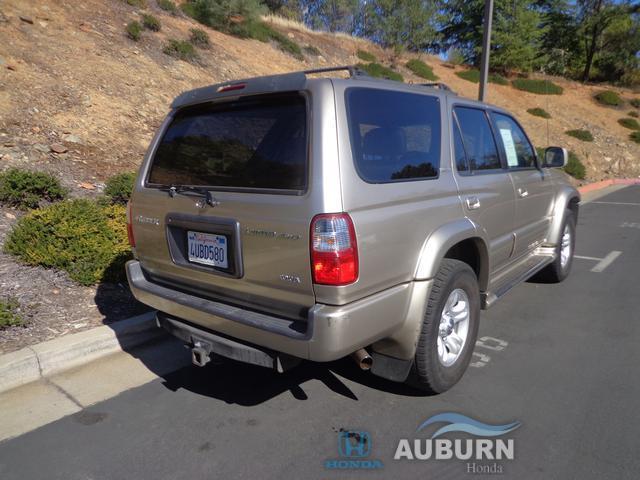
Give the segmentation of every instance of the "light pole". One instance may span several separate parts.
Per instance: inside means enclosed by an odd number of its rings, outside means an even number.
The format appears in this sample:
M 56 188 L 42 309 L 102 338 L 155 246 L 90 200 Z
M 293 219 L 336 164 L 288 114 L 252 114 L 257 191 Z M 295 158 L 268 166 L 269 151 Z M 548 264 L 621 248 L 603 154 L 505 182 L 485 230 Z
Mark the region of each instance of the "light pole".
M 481 56 L 480 80 L 479 89 L 479 101 L 485 101 L 486 91 L 486 86 L 488 82 L 489 59 L 490 55 L 491 30 L 492 26 L 493 6 L 493 0 L 485 0 L 483 28 L 482 55 Z

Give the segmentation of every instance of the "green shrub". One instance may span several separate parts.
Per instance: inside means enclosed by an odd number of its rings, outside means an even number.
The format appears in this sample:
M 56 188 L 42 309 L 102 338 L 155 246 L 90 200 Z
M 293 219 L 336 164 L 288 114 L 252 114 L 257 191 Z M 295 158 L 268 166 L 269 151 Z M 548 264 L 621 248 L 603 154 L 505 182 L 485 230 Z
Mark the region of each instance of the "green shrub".
M 321 54 L 320 50 L 314 46 L 310 45 L 307 45 L 303 47 L 303 52 L 308 55 L 311 56 L 320 56 Z
M 125 0 L 125 1 L 127 4 L 135 7 L 144 8 L 147 6 L 146 1 L 147 0 Z
M 163 53 L 178 59 L 185 61 L 195 61 L 198 57 L 193 45 L 187 41 L 181 41 L 174 39 L 169 39 L 168 43 L 163 47 Z
M 636 98 L 632 99 L 628 102 L 635 108 L 636 108 L 640 109 L 640 99 L 634 99 Z
M 15 326 L 21 326 L 24 322 L 22 318 L 18 313 L 19 307 L 18 300 L 12 297 L 8 297 L 10 298 L 0 299 L 0 330 L 8 327 Z
M 431 81 L 435 81 L 440 78 L 434 74 L 432 68 L 428 65 L 420 60 L 416 59 L 412 59 L 406 63 L 406 67 L 416 75 L 427 80 Z
M 59 180 L 47 173 L 29 171 L 16 168 L 12 168 L 0 174 L 0 203 L 22 209 L 26 209 L 37 208 L 41 202 L 52 202 L 63 199 L 68 193 L 66 189 L 61 186 Z
M 192 0 L 184 3 L 191 6 L 182 9 L 186 13 L 201 23 L 215 29 L 228 33 L 232 33 L 233 25 L 240 25 L 243 23 L 260 23 L 260 16 L 267 12 L 266 8 L 260 0 L 238 0 L 234 1 L 226 0 Z M 237 21 L 242 18 L 241 22 Z
M 358 49 L 356 52 L 356 56 L 360 59 L 366 62 L 376 62 L 377 58 L 371 53 L 364 50 Z
M 140 39 L 143 28 L 141 24 L 137 21 L 131 21 L 126 27 L 126 31 L 129 38 L 135 41 L 137 41 Z
M 570 151 L 568 160 L 566 165 L 564 171 L 575 178 L 581 180 L 585 179 L 586 175 L 586 169 L 584 165 L 577 155 L 572 151 Z
M 569 130 L 564 133 L 585 142 L 592 142 L 594 139 L 590 131 L 586 130 L 578 129 L 574 129 L 576 130 Z
M 175 14 L 179 11 L 176 5 L 173 1 L 169 0 L 158 0 L 157 3 L 159 7 L 160 8 L 165 11 Z
M 295 58 L 299 60 L 304 60 L 302 50 L 298 44 L 287 36 L 273 29 L 269 26 L 263 22 L 259 22 L 268 30 L 269 39 L 275 41 L 279 49 L 286 53 L 290 54 Z
M 541 117 L 546 119 L 550 119 L 552 117 L 551 116 L 548 112 L 541 108 L 534 108 L 526 110 L 528 113 L 535 116 Z
M 596 101 L 603 105 L 610 106 L 619 106 L 623 104 L 623 100 L 616 92 L 609 90 L 598 92 L 594 97 Z
M 152 31 L 157 32 L 161 30 L 161 24 L 159 20 L 155 16 L 147 14 L 142 14 L 142 24 L 144 28 Z
M 179 9 L 180 8 L 184 14 L 192 18 L 197 20 L 196 16 L 195 5 L 193 1 L 186 1 L 180 5 Z
M 629 136 L 630 140 L 636 143 L 639 143 L 640 145 L 640 131 L 633 131 Z
M 114 203 L 126 204 L 131 196 L 136 178 L 136 173 L 132 172 L 127 172 L 112 176 L 107 180 L 104 192 L 111 200 Z
M 210 41 L 209 37 L 207 33 L 201 29 L 197 28 L 191 28 L 190 31 L 190 37 L 189 41 L 195 46 L 204 49 L 210 49 Z
M 115 282 L 124 280 L 124 264 L 131 256 L 127 236 L 125 207 L 121 205 L 102 205 L 94 201 L 83 199 L 76 199 L 53 204 L 42 209 L 34 210 L 20 219 L 9 234 L 4 247 L 5 252 L 15 255 L 27 264 L 65 270 L 73 280 L 83 285 L 90 285 L 102 281 Z
M 471 69 L 460 71 L 455 73 L 458 77 L 471 82 L 476 83 L 480 83 L 480 74 L 479 70 Z M 488 78 L 488 82 L 501 85 L 508 85 L 509 83 L 507 79 L 501 75 L 489 73 Z
M 636 119 L 632 118 L 622 118 L 618 120 L 619 124 L 624 127 L 633 130 L 640 130 L 640 125 Z
M 377 63 L 371 63 L 367 64 L 357 64 L 356 67 L 362 70 L 370 76 L 372 77 L 381 78 L 403 82 L 404 80 L 401 74 L 389 68 Z
M 638 112 L 634 111 L 627 112 L 629 116 L 635 118 L 639 118 L 640 116 L 640 114 Z
M 562 95 L 563 91 L 563 88 L 548 80 L 521 78 L 517 78 L 511 82 L 514 88 L 536 94 Z

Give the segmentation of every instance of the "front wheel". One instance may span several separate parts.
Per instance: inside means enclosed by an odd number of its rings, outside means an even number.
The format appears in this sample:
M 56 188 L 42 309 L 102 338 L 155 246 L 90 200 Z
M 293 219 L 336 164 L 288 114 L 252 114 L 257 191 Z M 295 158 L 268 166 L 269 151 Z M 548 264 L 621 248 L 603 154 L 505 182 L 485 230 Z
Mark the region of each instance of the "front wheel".
M 549 283 L 558 283 L 563 281 L 569 275 L 573 261 L 575 246 L 576 220 L 575 215 L 572 210 L 567 210 L 565 214 L 565 219 L 562 228 L 562 234 L 560 242 L 556 247 L 555 257 L 554 261 L 542 270 L 534 279 Z
M 409 381 L 414 386 L 433 393 L 441 393 L 449 389 L 459 381 L 469 364 L 477 336 L 480 312 L 480 296 L 476 275 L 469 265 L 458 260 L 444 259 L 436 277 L 429 297 L 415 356 L 414 366 Z

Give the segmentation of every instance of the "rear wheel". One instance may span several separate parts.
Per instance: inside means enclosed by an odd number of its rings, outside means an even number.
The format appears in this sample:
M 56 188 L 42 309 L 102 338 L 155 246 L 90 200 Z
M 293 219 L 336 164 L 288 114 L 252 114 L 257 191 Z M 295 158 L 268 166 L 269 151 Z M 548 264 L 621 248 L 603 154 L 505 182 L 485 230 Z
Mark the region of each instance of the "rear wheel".
M 534 279 L 550 283 L 558 283 L 562 281 L 569 275 L 573 261 L 575 246 L 576 219 L 573 211 L 567 210 L 565 214 L 565 219 L 562 228 L 562 234 L 561 239 L 556 248 L 555 257 L 554 261 L 542 270 Z
M 478 284 L 475 273 L 466 263 L 451 259 L 444 259 L 436 277 L 429 297 L 416 352 L 414 366 L 409 381 L 412 385 L 433 393 L 442 393 L 457 383 L 464 373 L 470 361 L 477 336 L 480 312 L 480 298 Z

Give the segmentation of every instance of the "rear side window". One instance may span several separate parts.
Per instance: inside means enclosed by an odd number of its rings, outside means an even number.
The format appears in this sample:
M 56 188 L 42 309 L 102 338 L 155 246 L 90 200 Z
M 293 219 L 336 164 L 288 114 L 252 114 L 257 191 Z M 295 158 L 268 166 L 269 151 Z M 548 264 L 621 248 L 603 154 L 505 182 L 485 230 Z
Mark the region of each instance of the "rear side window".
M 469 166 L 472 171 L 493 170 L 502 168 L 489 122 L 484 111 L 479 109 L 462 107 L 456 107 L 454 111 L 461 129 L 463 144 Z
M 262 96 L 230 103 L 200 105 L 183 109 L 177 113 L 159 143 L 150 169 L 148 183 L 154 185 L 178 185 L 205 186 L 226 189 L 290 190 L 299 191 L 306 189 L 307 165 L 307 126 L 305 98 L 298 94 L 292 94 Z
M 502 114 L 494 113 L 492 115 L 495 125 L 507 162 L 509 168 L 534 168 L 536 167 L 534 150 L 524 132 L 516 122 L 510 117 Z
M 346 92 L 346 100 L 352 151 L 358 174 L 366 181 L 372 183 L 382 183 L 406 180 L 434 178 L 438 176 L 440 164 L 440 140 L 441 136 L 440 103 L 437 97 L 369 88 L 349 88 Z

